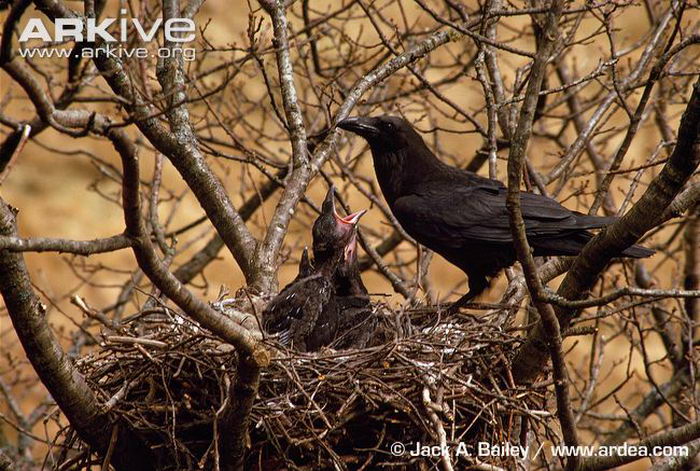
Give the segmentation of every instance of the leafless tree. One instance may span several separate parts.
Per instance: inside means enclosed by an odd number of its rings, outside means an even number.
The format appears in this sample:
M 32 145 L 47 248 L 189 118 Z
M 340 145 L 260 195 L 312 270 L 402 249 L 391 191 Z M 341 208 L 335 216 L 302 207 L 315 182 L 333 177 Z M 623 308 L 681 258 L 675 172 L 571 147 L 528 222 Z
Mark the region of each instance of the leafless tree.
M 167 0 L 111 3 L 103 1 L 15 0 L 5 7 L 1 42 L 0 185 L 12 188 L 13 172 L 42 148 L 64 158 L 91 162 L 99 176 L 89 188 L 123 212 L 123 231 L 108 237 L 73 240 L 21 233 L 16 224 L 37 208 L 15 208 L 7 192 L 0 200 L 0 292 L 4 301 L 0 372 L 0 469 L 89 469 L 94 465 L 132 471 L 162 469 L 376 469 L 387 465 L 407 469 L 517 469 L 603 470 L 642 458 L 622 453 L 561 458 L 543 454 L 522 460 L 464 457 L 451 452 L 435 458 L 388 457 L 391 431 L 377 425 L 376 444 L 355 454 L 338 450 L 328 438 L 358 417 L 350 406 L 362 388 L 347 381 L 322 402 L 320 377 L 351 378 L 365 367 L 375 379 L 395 361 L 416 374 L 393 374 L 380 382 L 396 394 L 385 400 L 398 413 L 404 403 L 431 443 L 446 446 L 466 437 L 472 423 L 459 423 L 461 401 L 479 396 L 491 426 L 503 416 L 520 418 L 500 439 L 536 447 L 544 443 L 611 446 L 631 441 L 650 448 L 684 446 L 687 454 L 651 458 L 655 470 L 692 470 L 700 447 L 699 395 L 697 376 L 700 311 L 700 104 L 698 6 L 686 0 L 515 1 L 387 0 L 216 2 Z M 438 155 L 448 163 L 507 181 L 509 210 L 519 262 L 491 292 L 493 302 L 473 303 L 479 324 L 460 314 L 447 319 L 439 305 L 461 290 L 462 283 L 445 291 L 429 250 L 417 246 L 401 229 L 381 197 L 364 141 L 343 135 L 334 125 L 350 115 L 400 114 L 415 124 Z M 359 362 L 322 354 L 293 361 L 260 332 L 260 312 L 278 289 L 280 267 L 296 264 L 322 191 L 331 181 L 339 187 L 343 205 L 372 206 L 378 218 L 361 227 L 362 270 L 372 276 L 376 302 L 385 321 L 399 328 Z M 555 198 L 574 210 L 622 217 L 595 237 L 578 257 L 535 260 L 530 253 L 520 209 L 520 187 Z M 196 409 L 190 396 L 172 400 L 171 426 L 158 435 L 146 431 L 134 389 L 157 390 L 147 366 L 157 365 L 171 380 L 190 368 L 216 406 L 205 408 L 208 442 L 200 448 L 178 449 L 175 433 L 177 418 Z M 114 18 L 136 19 L 147 32 L 160 20 L 194 18 L 197 39 L 186 43 L 158 34 L 152 42 L 144 41 L 130 21 L 120 50 L 144 49 L 148 57 L 90 52 L 113 46 L 102 37 L 56 44 L 17 40 L 31 17 L 50 25 L 62 19 Z M 307 409 L 319 414 L 306 439 L 292 439 L 266 396 L 281 381 L 296 391 Z M 66 261 L 78 284 L 65 293 L 46 293 L 25 264 L 26 251 Z M 221 254 L 230 254 L 244 280 L 225 310 L 215 304 L 207 274 Z M 270 448 L 282 451 L 282 441 L 304 451 L 274 464 L 256 446 L 251 420 L 265 431 Z M 246 24 L 222 37 L 208 29 L 212 15 L 248 16 Z M 620 262 L 614 256 L 637 241 L 658 250 L 652 259 Z M 493 341 L 487 356 L 499 366 L 472 371 L 467 356 Z M 56 332 L 48 317 L 70 305 L 74 330 Z M 456 341 L 459 362 L 444 352 L 453 335 L 432 327 L 463 324 L 463 335 Z M 423 372 L 420 355 L 438 356 L 439 380 Z M 27 390 L 44 391 L 45 399 L 29 408 L 21 399 Z M 117 265 L 99 258 L 116 251 L 132 252 Z M 201 217 L 187 221 L 184 206 L 195 201 Z M 81 143 L 108 142 L 110 150 L 97 154 Z M 131 368 L 122 384 L 110 383 L 121 366 Z M 93 302 L 81 292 L 104 292 L 107 303 Z M 160 315 L 158 335 L 151 334 L 148 317 Z M 339 402 L 333 418 L 322 413 L 333 400 Z M 213 350 L 197 362 L 195 346 Z M 67 56 L 38 54 L 61 49 L 73 51 Z M 317 461 L 302 458 L 309 448 L 317 450 Z M 163 177 L 174 169 L 182 186 Z M 470 390 L 471 378 L 487 387 Z M 33 372 L 18 366 L 26 356 Z

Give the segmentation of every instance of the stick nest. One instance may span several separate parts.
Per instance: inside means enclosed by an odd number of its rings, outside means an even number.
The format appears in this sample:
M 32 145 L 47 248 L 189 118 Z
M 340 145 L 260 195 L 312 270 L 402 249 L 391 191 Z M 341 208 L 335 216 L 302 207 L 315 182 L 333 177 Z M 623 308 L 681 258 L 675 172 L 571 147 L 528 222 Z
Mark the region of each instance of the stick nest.
M 246 469 L 276 470 L 369 469 L 426 469 L 494 465 L 512 469 L 514 462 L 506 458 L 476 458 L 476 443 L 517 443 L 523 416 L 548 424 L 548 415 L 536 412 L 546 407 L 544 389 L 513 387 L 509 377 L 508 360 L 519 340 L 517 336 L 503 332 L 495 323 L 460 315 L 445 318 L 433 309 L 396 312 L 384 306 L 374 306 L 377 327 L 369 348 L 344 350 L 327 349 L 314 353 L 298 353 L 268 342 L 274 360 L 261 374 L 258 396 L 251 417 Z M 124 322 L 120 332 L 104 331 L 99 349 L 77 361 L 80 370 L 116 418 L 126 422 L 143 436 L 161 458 L 163 469 L 207 469 L 218 452 L 216 445 L 216 418 L 221 414 L 231 383 L 236 381 L 237 358 L 234 349 L 171 310 L 164 308 L 141 313 Z M 451 451 L 448 457 L 413 457 L 407 453 L 419 444 L 445 446 Z M 77 440 L 70 431 L 63 439 L 68 445 Z M 472 456 L 457 454 L 459 442 Z M 395 457 L 399 444 L 405 445 L 407 452 Z

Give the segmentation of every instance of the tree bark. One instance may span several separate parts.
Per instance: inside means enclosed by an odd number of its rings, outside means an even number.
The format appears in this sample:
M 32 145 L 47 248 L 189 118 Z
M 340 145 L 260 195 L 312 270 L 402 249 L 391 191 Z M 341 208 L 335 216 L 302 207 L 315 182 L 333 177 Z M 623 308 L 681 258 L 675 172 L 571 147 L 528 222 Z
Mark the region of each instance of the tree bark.
M 586 245 L 567 274 L 558 291 L 558 295 L 568 300 L 579 300 L 585 298 L 608 263 L 626 248 L 632 245 L 645 233 L 657 225 L 666 209 L 681 191 L 700 163 L 700 148 L 698 144 L 698 136 L 700 132 L 700 80 L 694 86 L 689 102 L 681 120 L 677 143 L 671 156 L 659 175 L 654 179 L 640 199 L 625 215 L 613 224 L 605 228 Z M 516 354 L 512 365 L 514 378 L 519 383 L 525 383 L 533 380 L 546 368 L 548 355 L 546 331 L 540 322 Z M 581 310 L 559 307 L 555 310 L 563 331 Z
M 75 367 L 54 336 L 46 318 L 46 309 L 34 291 L 21 253 L 2 250 L 0 254 L 0 292 L 17 335 L 32 366 L 43 383 L 82 440 L 99 453 L 105 453 L 110 444 L 110 431 L 116 424 L 112 417 L 102 409 L 96 397 L 81 374 Z M 124 423 L 120 423 L 113 460 L 114 467 L 121 471 L 149 471 L 153 469 L 153 457 L 148 446 Z M 16 222 L 16 211 L 0 198 L 0 236 L 17 237 Z

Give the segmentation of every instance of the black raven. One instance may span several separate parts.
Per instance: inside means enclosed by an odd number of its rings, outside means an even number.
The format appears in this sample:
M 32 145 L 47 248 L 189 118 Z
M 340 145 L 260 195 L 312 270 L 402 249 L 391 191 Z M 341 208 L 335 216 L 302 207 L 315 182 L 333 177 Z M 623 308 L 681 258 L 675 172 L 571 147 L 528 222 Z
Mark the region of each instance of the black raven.
M 308 259 L 308 254 L 302 256 L 298 276 L 277 295 L 266 307 L 263 314 L 264 325 L 269 333 L 280 333 L 280 343 L 293 345 L 295 349 L 302 351 L 313 351 L 333 341 L 337 335 L 339 322 L 339 305 L 336 299 L 336 274 L 340 265 L 344 263 L 348 246 L 354 240 L 356 223 L 367 210 L 363 210 L 341 218 L 337 213 L 334 202 L 335 190 L 331 186 L 322 205 L 322 212 L 313 225 L 313 242 L 314 262 L 313 267 Z
M 377 178 L 383 194 L 392 212 L 405 231 L 421 244 L 433 250 L 464 271 L 468 276 L 469 291 L 452 306 L 458 308 L 484 291 L 489 285 L 488 279 L 515 262 L 516 258 L 506 205 L 506 187 L 499 181 L 479 176 L 474 173 L 450 166 L 440 161 L 426 145 L 421 137 L 407 121 L 399 117 L 379 116 L 375 117 L 352 117 L 339 122 L 338 127 L 355 133 L 366 139 L 370 146 Z M 536 256 L 577 255 L 593 235 L 586 230 L 602 227 L 613 222 L 616 218 L 592 216 L 569 210 L 551 198 L 538 194 L 523 192 L 521 196 L 522 213 L 525 221 L 527 238 Z M 655 251 L 636 245 L 626 249 L 621 255 L 637 258 L 649 257 Z

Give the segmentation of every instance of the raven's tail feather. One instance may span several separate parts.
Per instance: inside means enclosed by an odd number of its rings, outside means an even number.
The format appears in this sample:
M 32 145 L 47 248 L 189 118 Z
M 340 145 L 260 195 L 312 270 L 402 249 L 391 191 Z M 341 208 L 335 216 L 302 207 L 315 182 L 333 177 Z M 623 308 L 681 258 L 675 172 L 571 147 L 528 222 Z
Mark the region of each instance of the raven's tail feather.
M 543 239 L 534 241 L 531 241 L 534 251 L 535 256 L 563 255 L 574 256 L 578 255 L 591 238 L 591 233 L 582 231 L 577 233 L 568 235 L 568 237 Z M 620 256 L 624 257 L 639 258 L 645 258 L 653 255 L 655 251 L 639 245 L 632 245 L 623 251 Z
M 654 254 L 655 250 L 651 249 L 638 245 L 633 245 L 622 252 L 623 256 L 635 258 L 645 258 L 650 256 Z
M 606 226 L 615 222 L 618 218 L 614 216 L 602 216 L 588 215 L 574 211 L 578 225 L 583 228 L 590 229 L 600 228 Z M 653 255 L 655 251 L 636 244 L 622 251 L 622 256 L 634 258 L 645 258 Z M 585 241 L 583 241 L 584 246 L 591 234 L 586 233 Z
M 585 214 L 575 211 L 573 211 L 576 217 L 576 222 L 578 227 L 585 229 L 593 229 L 600 228 L 606 226 L 615 222 L 618 218 L 614 216 L 603 216 L 589 215 Z

